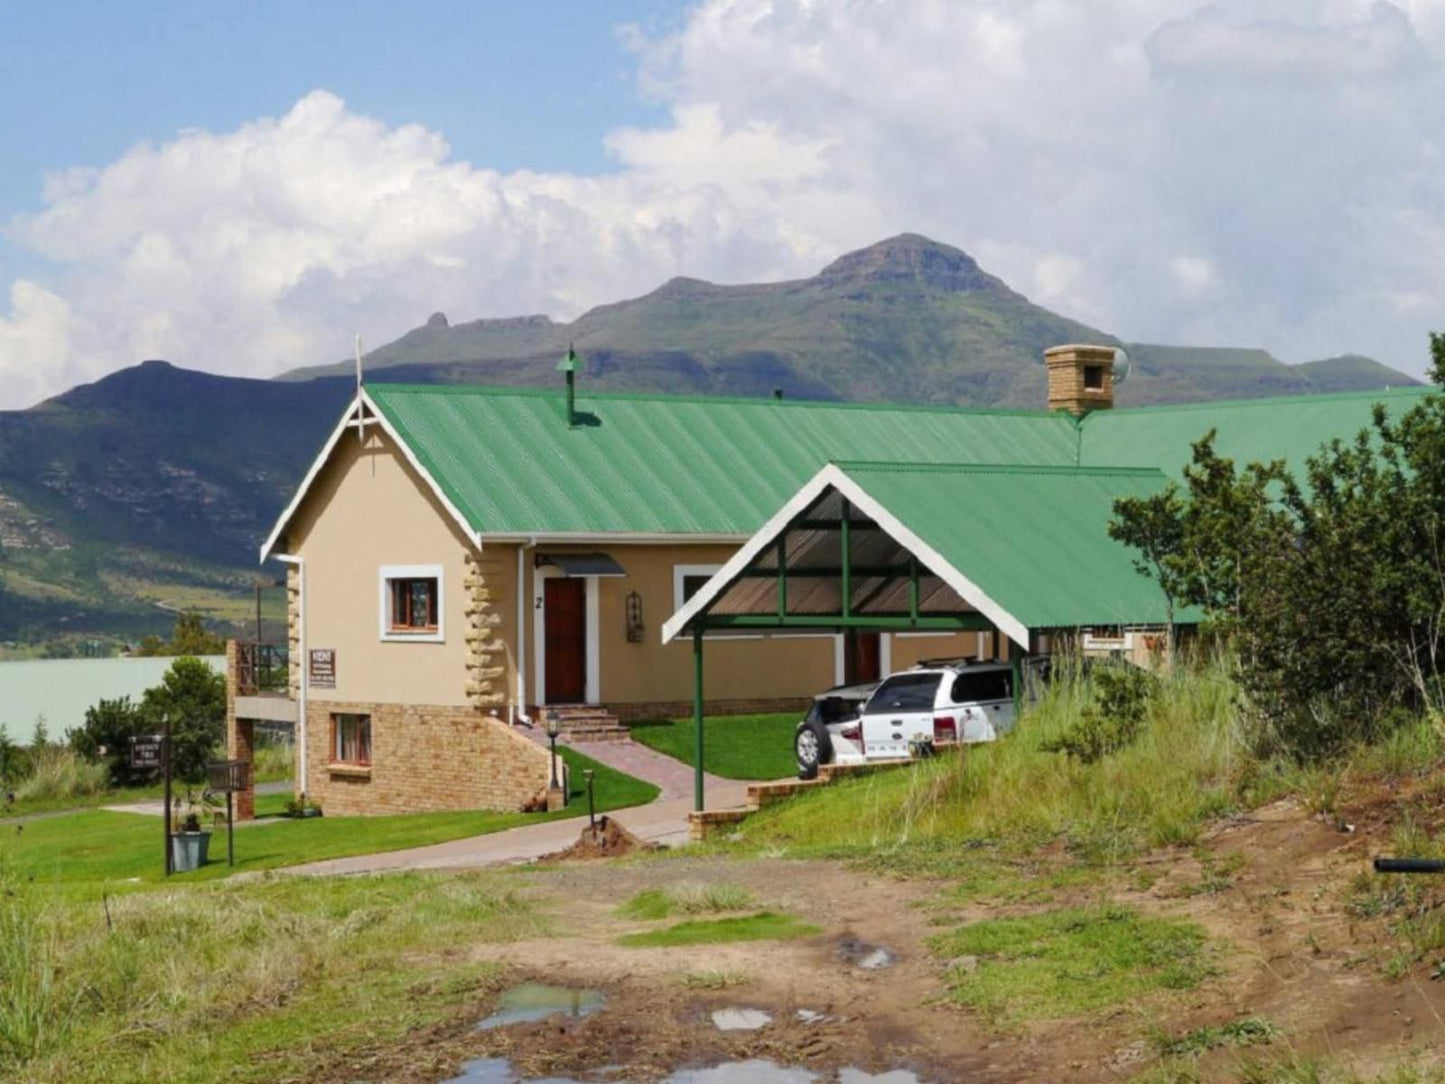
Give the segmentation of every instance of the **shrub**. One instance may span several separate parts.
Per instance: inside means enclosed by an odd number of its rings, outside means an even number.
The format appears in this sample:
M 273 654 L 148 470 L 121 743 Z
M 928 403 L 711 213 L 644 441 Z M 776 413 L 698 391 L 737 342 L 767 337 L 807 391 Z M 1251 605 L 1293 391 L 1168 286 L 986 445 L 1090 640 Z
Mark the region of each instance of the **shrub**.
M 114 700 L 103 699 L 86 710 L 83 727 L 67 733 L 71 749 L 86 760 L 104 764 L 114 785 L 119 786 L 139 785 L 155 777 L 155 769 L 136 770 L 130 766 L 130 748 L 132 739 L 152 731 L 144 712 L 127 697 Z
M 1120 666 L 1103 668 L 1095 672 L 1092 679 L 1093 700 L 1083 708 L 1077 721 L 1055 737 L 1042 742 L 1040 746 L 1044 751 L 1061 752 L 1078 759 L 1081 763 L 1091 764 L 1132 744 L 1146 717 L 1158 682 L 1149 672 L 1133 667 Z
M 88 762 L 67 748 L 49 747 L 34 754 L 32 772 L 14 788 L 16 801 L 25 802 L 52 801 L 103 793 L 109 786 L 109 773 L 105 764 Z

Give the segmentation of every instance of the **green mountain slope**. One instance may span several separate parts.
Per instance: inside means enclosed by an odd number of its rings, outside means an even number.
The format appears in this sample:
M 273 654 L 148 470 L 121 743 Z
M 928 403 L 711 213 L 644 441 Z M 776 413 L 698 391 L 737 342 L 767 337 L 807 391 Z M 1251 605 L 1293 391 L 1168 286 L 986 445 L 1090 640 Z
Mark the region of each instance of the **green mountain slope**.
M 323 380 L 299 385 L 211 376 L 151 361 L 72 390 L 29 410 L 0 414 L 0 640 L 34 640 L 60 634 L 130 635 L 170 628 L 171 609 L 195 605 L 219 617 L 244 617 L 249 587 L 261 572 L 254 563 L 259 531 L 274 518 L 352 391 L 349 381 Z
M 0 415 L 0 641 L 60 635 L 137 634 L 169 627 L 173 607 L 194 605 L 218 620 L 241 620 L 248 614 L 258 546 L 352 392 L 351 364 L 296 371 L 281 381 L 232 380 L 149 361 L 31 408 Z M 556 360 L 572 342 L 587 360 L 583 380 L 589 388 L 767 396 L 780 387 L 789 397 L 1043 407 L 1046 395 L 1042 350 L 1063 342 L 1117 343 L 1113 336 L 1033 305 L 959 249 L 905 234 L 840 258 L 811 279 L 759 285 L 718 285 L 676 278 L 646 296 L 593 309 L 567 324 L 536 316 L 451 325 L 440 315 L 366 357 L 367 380 L 553 385 Z M 1136 404 L 1358 389 L 1415 382 L 1368 358 L 1346 357 L 1289 367 L 1263 351 L 1127 344 L 1134 366 L 1119 401 Z
M 728 286 L 679 277 L 643 297 L 599 307 L 566 324 L 535 316 L 450 325 L 443 314 L 365 357 L 368 379 L 530 385 L 551 384 L 555 359 L 573 343 L 588 361 L 588 384 L 607 390 L 654 390 L 710 394 L 768 395 L 777 387 L 794 397 L 951 403 L 1036 408 L 1044 399 L 1043 349 L 1069 341 L 1119 344 L 1114 336 L 1034 305 L 958 249 L 907 233 L 841 257 L 812 278 L 782 283 Z M 1364 358 L 1290 367 L 1261 350 L 1127 344 L 1136 365 L 1119 398 L 1125 405 L 1300 393 L 1412 383 L 1409 377 Z M 293 372 L 288 380 L 350 372 L 349 364 Z

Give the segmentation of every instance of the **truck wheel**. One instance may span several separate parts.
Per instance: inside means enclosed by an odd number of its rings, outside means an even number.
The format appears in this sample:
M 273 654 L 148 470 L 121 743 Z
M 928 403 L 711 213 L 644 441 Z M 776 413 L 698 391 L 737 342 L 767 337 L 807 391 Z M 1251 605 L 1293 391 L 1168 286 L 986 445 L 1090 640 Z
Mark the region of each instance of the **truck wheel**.
M 798 777 L 803 780 L 810 780 L 816 778 L 820 764 L 831 762 L 832 756 L 831 740 L 823 723 L 812 721 L 805 721 L 799 725 L 795 734 L 795 751 L 798 769 Z

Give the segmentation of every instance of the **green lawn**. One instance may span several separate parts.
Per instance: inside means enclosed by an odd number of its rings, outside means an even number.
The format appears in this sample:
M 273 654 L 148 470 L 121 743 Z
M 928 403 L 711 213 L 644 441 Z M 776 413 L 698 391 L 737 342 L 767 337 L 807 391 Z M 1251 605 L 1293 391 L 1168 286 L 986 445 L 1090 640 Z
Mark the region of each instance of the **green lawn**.
M 706 770 L 722 778 L 745 780 L 771 780 L 794 776 L 797 769 L 793 748 L 794 732 L 800 717 L 797 713 L 766 714 L 704 717 L 704 760 Z M 690 765 L 694 763 L 694 731 L 692 718 L 649 721 L 631 724 L 632 737 L 653 749 L 674 757 Z
M 595 794 L 599 812 L 650 802 L 659 792 L 653 785 L 616 771 L 564 747 L 558 751 L 571 766 L 572 794 L 568 809 L 551 814 L 503 813 L 482 811 L 367 817 L 325 817 L 303 820 L 278 819 L 273 823 L 239 829 L 235 836 L 236 872 L 262 870 L 333 858 L 421 846 L 549 820 L 586 814 L 583 768 L 595 770 Z M 22 878 L 59 885 L 66 894 L 94 898 L 103 892 L 162 881 L 162 827 L 158 818 L 126 813 L 88 811 L 7 828 L 0 837 L 0 863 Z M 224 864 L 224 831 L 212 836 L 211 865 L 174 880 L 187 882 L 215 879 L 233 872 Z M 258 814 L 278 813 L 286 798 L 285 794 L 258 798 Z
M 1206 950 L 1206 932 L 1196 924 L 1172 918 L 1149 917 L 1123 907 L 1109 906 L 1098 908 L 1072 908 L 970 923 L 933 939 L 930 947 L 943 960 L 970 955 L 977 961 L 972 969 L 951 968 L 945 978 L 953 999 L 997 1023 L 1014 1024 L 1024 1020 L 1068 1017 L 1133 1003 L 1154 990 L 1191 990 L 1212 973 Z

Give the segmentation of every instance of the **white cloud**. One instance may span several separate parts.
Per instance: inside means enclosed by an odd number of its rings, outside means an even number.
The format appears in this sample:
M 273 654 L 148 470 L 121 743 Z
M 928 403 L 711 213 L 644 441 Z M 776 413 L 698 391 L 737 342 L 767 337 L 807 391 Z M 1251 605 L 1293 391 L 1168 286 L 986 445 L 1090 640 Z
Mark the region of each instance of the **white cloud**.
M 907 228 L 967 247 L 986 267 L 1055 308 L 1128 338 L 1264 346 L 1293 359 L 1357 350 L 1421 371 L 1427 330 L 1445 306 L 1445 265 L 1438 258 L 1445 220 L 1444 0 L 1372 5 L 1364 0 L 1278 0 L 1266 21 L 1247 0 L 1101 0 L 1085 5 L 1046 0 L 709 0 L 668 40 L 631 37 L 643 86 L 670 106 L 669 123 L 607 137 L 617 168 L 599 176 L 497 170 L 452 159 L 443 134 L 416 125 L 393 128 L 354 112 L 324 90 L 306 96 L 286 114 L 220 133 L 186 131 L 163 143 L 139 145 L 103 169 L 72 171 L 46 180 L 44 210 L 10 225 L 8 234 L 56 268 L 43 282 L 15 282 L 0 317 L 0 398 L 13 406 L 147 356 L 253 376 L 342 357 L 354 330 L 380 344 L 442 308 L 456 319 L 541 311 L 568 318 L 590 305 L 644 292 L 675 273 L 732 281 L 809 274 L 840 252 Z
M 1215 270 L 1211 261 L 1206 258 L 1195 256 L 1177 256 L 1168 264 L 1182 291 L 1188 295 L 1195 295 L 1208 289 L 1215 284 Z

